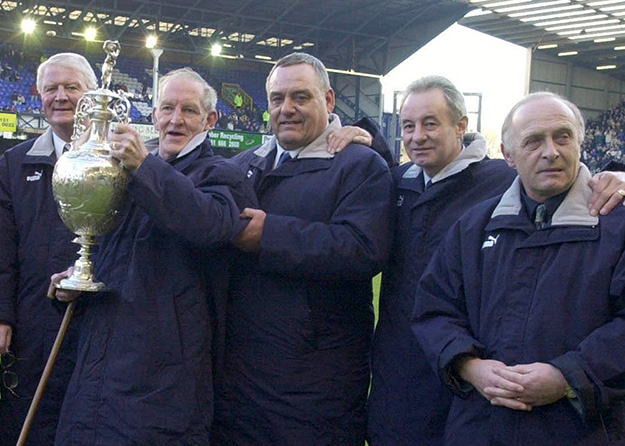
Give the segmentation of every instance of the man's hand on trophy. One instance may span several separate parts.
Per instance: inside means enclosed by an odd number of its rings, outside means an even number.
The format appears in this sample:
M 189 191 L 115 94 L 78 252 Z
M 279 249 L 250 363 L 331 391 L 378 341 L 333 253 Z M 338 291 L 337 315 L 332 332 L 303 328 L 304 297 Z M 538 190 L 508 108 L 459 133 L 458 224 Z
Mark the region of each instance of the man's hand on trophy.
M 81 291 L 69 290 L 56 287 L 61 283 L 61 280 L 69 277 L 72 275 L 74 268 L 70 266 L 66 271 L 54 274 L 51 277 L 51 282 L 48 291 L 47 297 L 51 299 L 56 299 L 62 302 L 68 303 L 76 299 L 80 295 Z
M 141 136 L 137 131 L 127 124 L 119 123 L 110 136 L 111 156 L 119 160 L 120 164 L 123 168 L 133 172 L 141 165 L 143 161 L 148 155 L 148 151 Z

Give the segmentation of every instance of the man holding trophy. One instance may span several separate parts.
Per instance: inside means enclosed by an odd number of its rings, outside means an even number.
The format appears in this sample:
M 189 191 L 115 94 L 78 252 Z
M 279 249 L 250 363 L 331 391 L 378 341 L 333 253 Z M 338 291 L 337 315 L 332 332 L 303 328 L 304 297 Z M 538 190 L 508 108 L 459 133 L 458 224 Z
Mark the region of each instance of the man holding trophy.
M 41 95 L 43 110 L 49 124 L 48 130 L 39 137 L 19 144 L 0 158 L 0 341 L 3 382 L 0 407 L 0 445 L 10 445 L 15 443 L 60 323 L 62 315 L 53 308 L 45 297 L 51 274 L 65 267 L 76 258 L 76 247 L 71 242 L 74 236 L 64 225 L 56 211 L 51 188 L 51 180 L 54 166 L 72 136 L 74 115 L 78 101 L 85 92 L 96 87 L 97 81 L 93 70 L 84 57 L 73 53 L 61 53 L 51 57 L 40 65 L 37 72 L 37 87 Z M 48 389 L 41 403 L 41 410 L 30 431 L 30 445 L 47 445 L 53 442 L 60 409 L 67 384 L 74 366 L 78 323 L 77 319 L 71 326 L 55 368 L 48 383 Z
M 76 307 L 83 312 L 77 362 L 62 409 L 55 445 L 207 444 L 212 420 L 211 322 L 219 292 L 216 282 L 227 272 L 227 245 L 243 228 L 246 221 L 239 219 L 240 209 L 255 202 L 253 194 L 249 194 L 242 172 L 233 164 L 213 154 L 206 135 L 216 121 L 216 93 L 196 72 L 186 68 L 171 72 L 160 80 L 158 101 L 153 110 L 153 122 L 159 133 L 158 153 L 150 154 L 138 132 L 125 124 L 119 124 L 109 138 L 110 152 L 130 174 L 126 189 L 129 198 L 120 213 L 120 224 L 109 234 L 101 238 L 95 261 L 95 275 L 108 287 L 103 292 L 83 294 Z M 65 301 L 76 299 L 78 292 L 59 289 L 56 298 Z M 69 271 L 52 276 L 55 283 L 70 275 Z

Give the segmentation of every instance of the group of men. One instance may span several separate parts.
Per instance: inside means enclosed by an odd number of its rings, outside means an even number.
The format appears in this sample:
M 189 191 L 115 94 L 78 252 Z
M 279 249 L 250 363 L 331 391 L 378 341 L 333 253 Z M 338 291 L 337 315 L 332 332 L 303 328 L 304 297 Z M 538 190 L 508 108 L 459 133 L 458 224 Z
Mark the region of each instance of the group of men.
M 417 80 L 407 88 L 400 114 L 404 146 L 412 162 L 392 169 L 377 152 L 359 142 L 374 146 L 379 137 L 353 127 L 341 128 L 327 71 L 317 58 L 296 52 L 278 61 L 267 77 L 268 108 L 274 135 L 266 144 L 227 160 L 214 156 L 206 135 L 216 120 L 216 92 L 192 69 L 176 70 L 162 77 L 152 119 L 160 137 L 153 151 L 129 125 L 118 125 L 110 136 L 111 154 L 129 171 L 128 200 L 117 228 L 99 241 L 95 273 L 109 288 L 99 293 L 56 292 L 60 302 L 78 299 L 78 311 L 28 440 L 32 445 L 360 445 L 410 445 L 477 444 L 602 444 L 625 439 L 625 356 L 619 340 L 625 329 L 623 252 L 625 248 L 624 182 L 619 174 L 602 173 L 592 178 L 579 160 L 584 122 L 576 106 L 553 94 L 531 94 L 512 109 L 503 128 L 503 160 L 488 160 L 484 138 L 468 133 L 463 95 L 447 80 L 436 75 Z M 52 167 L 70 140 L 77 100 L 96 85 L 95 74 L 83 56 L 62 52 L 40 65 L 37 80 L 49 131 L 8 151 L 0 160 L 0 344 L 4 385 L 0 405 L 0 444 L 14 444 L 61 318 L 59 308 L 44 299 L 50 278 L 57 284 L 76 255 L 71 235 L 56 213 L 51 190 Z M 373 336 L 372 277 L 383 270 L 379 323 Z
M 598 318 L 607 326 L 622 324 L 623 298 L 609 280 L 618 280 L 614 270 L 618 255 L 610 262 L 569 252 L 569 245 L 580 247 L 580 241 L 588 241 L 587 252 L 607 244 L 622 253 L 623 245 L 608 236 L 600 237 L 596 229 L 623 212 L 621 205 L 608 217 L 603 217 L 623 199 L 621 177 L 605 172 L 591 179 L 579 161 L 584 122 L 576 106 L 550 93 L 531 94 L 511 110 L 504 124 L 502 148 L 506 161 L 487 159 L 485 141 L 478 135 L 465 135 L 467 122 L 463 96 L 448 80 L 434 75 L 416 80 L 407 88 L 400 112 L 404 146 L 412 162 L 396 168 L 394 175 L 396 192 L 395 235 L 390 262 L 384 272 L 380 301 L 380 316 L 374 340 L 372 382 L 368 406 L 368 436 L 372 445 L 606 444 L 623 439 L 624 415 L 615 416 L 613 411 L 621 405 L 623 367 L 610 377 L 595 378 L 603 366 L 600 361 L 561 371 L 576 374 L 556 383 L 530 380 L 540 373 L 527 364 L 557 360 L 558 355 L 575 356 L 591 330 L 587 328 L 571 333 L 568 329 L 587 319 L 593 305 L 605 309 Z M 489 203 L 501 203 L 510 221 L 504 227 L 498 212 L 482 214 L 480 223 L 461 233 L 454 232 L 465 218 L 474 219 L 481 202 L 490 199 Z M 575 203 L 576 218 L 560 219 L 554 211 L 570 212 L 565 198 L 576 181 L 585 192 Z M 619 352 L 612 353 L 613 343 L 607 340 L 601 347 L 594 345 L 598 357 L 609 363 L 620 360 Z M 495 364 L 514 371 L 513 384 L 496 379 L 489 373 Z M 603 295 L 593 290 L 597 277 L 588 262 L 602 270 Z M 470 375 L 461 368 L 470 360 L 489 360 Z M 541 425 L 546 410 L 558 406 L 565 413 Z M 501 246 L 512 228 L 524 235 L 514 244 Z M 588 385 L 592 379 L 598 387 L 599 382 L 616 380 L 611 393 Z M 537 205 L 544 202 L 549 212 L 534 226 Z M 587 306 L 564 301 L 573 292 L 582 294 Z M 497 251 L 509 257 L 507 265 L 501 258 L 486 263 L 486 255 Z M 549 400 L 536 398 L 543 386 L 554 392 Z M 515 196 L 515 206 L 508 206 L 501 196 Z M 556 259 L 547 255 L 547 248 L 563 253 Z M 546 271 L 558 278 L 543 284 Z M 589 224 L 594 235 L 580 236 Z M 529 194 L 535 188 L 545 191 L 542 195 Z M 522 122 L 518 115 L 531 105 Z M 522 393 L 526 386 L 532 390 L 532 397 Z M 534 207 L 520 206 L 531 198 Z M 554 348 L 549 351 L 541 348 L 544 343 Z M 603 423 L 597 422 L 599 413 L 604 415 Z M 531 324 L 540 316 L 543 324 Z M 471 264 L 464 259 L 471 252 Z M 560 301 L 551 300 L 562 292 Z M 583 290 L 578 282 L 587 281 Z

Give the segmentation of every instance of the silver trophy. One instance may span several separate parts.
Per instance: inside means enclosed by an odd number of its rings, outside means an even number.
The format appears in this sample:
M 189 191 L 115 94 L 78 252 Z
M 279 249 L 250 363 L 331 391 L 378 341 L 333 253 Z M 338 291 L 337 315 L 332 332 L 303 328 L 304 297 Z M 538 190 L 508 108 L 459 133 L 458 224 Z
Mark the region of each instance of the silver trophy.
M 129 176 L 117 160 L 111 157 L 108 133 L 111 122 L 129 123 L 130 104 L 124 96 L 109 90 L 113 69 L 121 48 L 117 41 L 105 41 L 103 49 L 107 55 L 102 67 L 102 87 L 96 90 L 88 92 L 79 100 L 74 120 L 74 130 L 71 149 L 60 157 L 55 166 L 52 181 L 53 194 L 59 214 L 64 223 L 77 237 L 74 242 L 80 244 L 79 257 L 75 262 L 73 274 L 59 283 L 58 288 L 83 291 L 102 291 L 106 285 L 94 279 L 93 266 L 90 257 L 95 237 L 111 231 L 117 225 L 117 218 L 123 208 L 125 200 L 126 186 Z

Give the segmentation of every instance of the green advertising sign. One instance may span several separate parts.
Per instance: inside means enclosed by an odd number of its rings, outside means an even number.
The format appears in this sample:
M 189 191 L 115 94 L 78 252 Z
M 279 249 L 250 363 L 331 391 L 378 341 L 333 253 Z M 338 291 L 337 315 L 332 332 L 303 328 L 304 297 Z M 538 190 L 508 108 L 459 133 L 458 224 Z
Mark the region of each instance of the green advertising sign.
M 213 147 L 233 150 L 237 152 L 261 145 L 267 136 L 262 134 L 241 132 L 214 129 L 209 132 L 209 138 Z
M 230 157 L 240 152 L 260 145 L 272 136 L 255 133 L 251 133 L 217 129 L 210 130 L 208 136 L 216 154 L 219 154 L 223 156 Z M 132 123 L 131 126 L 137 130 L 145 140 L 159 136 L 158 133 L 151 124 L 140 124 Z

